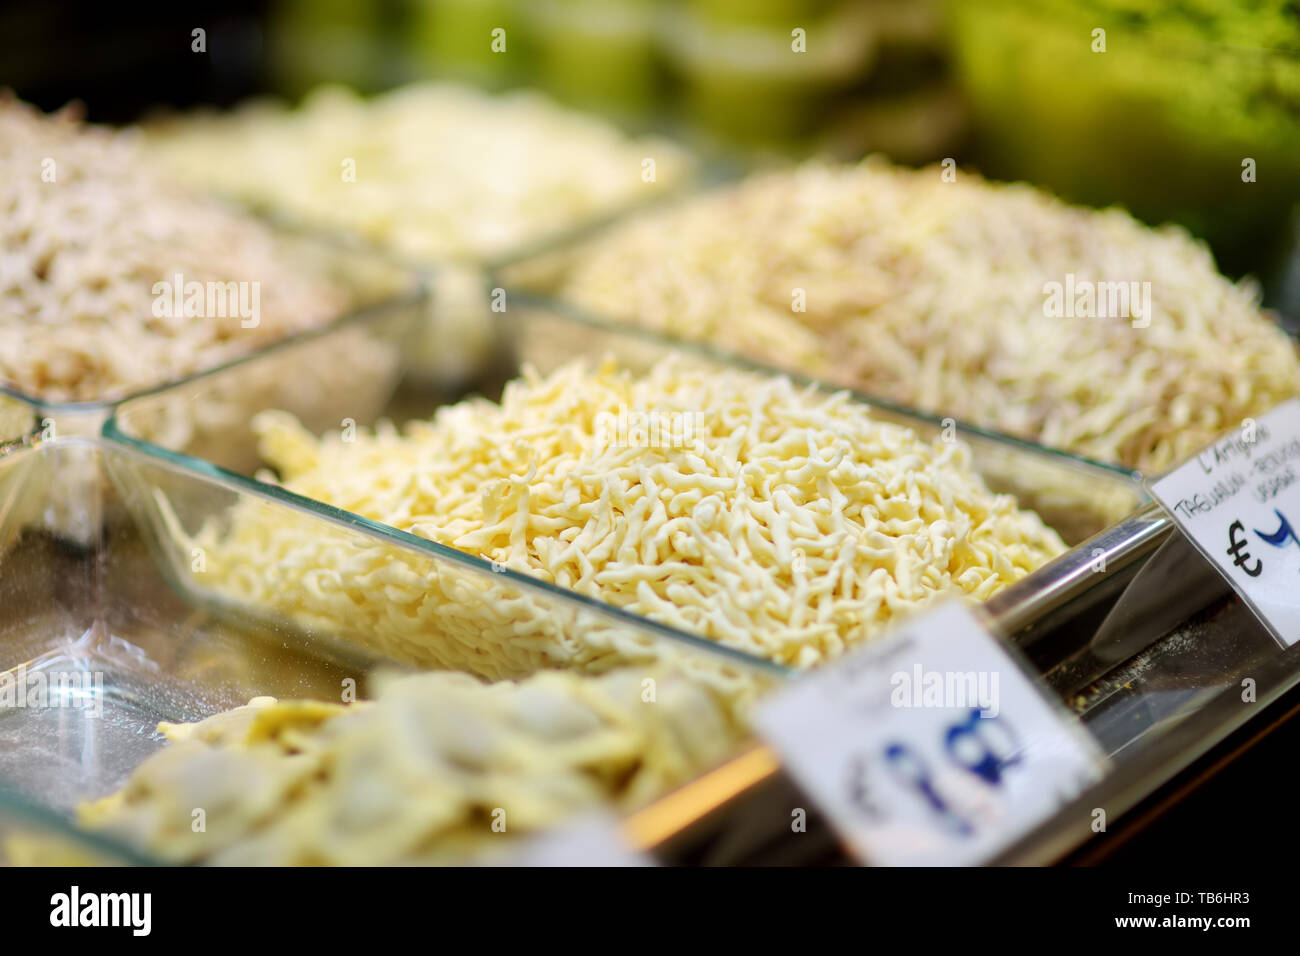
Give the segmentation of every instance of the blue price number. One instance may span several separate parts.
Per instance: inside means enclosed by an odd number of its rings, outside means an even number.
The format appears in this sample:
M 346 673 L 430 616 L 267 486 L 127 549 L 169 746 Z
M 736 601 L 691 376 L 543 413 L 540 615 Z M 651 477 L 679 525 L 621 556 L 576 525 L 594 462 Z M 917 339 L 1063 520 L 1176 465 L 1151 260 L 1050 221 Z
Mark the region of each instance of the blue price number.
M 1001 786 L 1006 768 L 1019 764 L 1023 758 L 1019 742 L 1010 725 L 998 717 L 982 718 L 980 708 L 972 708 L 962 723 L 951 726 L 945 736 L 945 748 L 952 761 L 994 787 Z
M 1300 547 L 1300 540 L 1288 520 L 1277 508 L 1273 510 L 1279 521 L 1279 527 L 1275 532 L 1266 533 L 1254 528 L 1254 532 L 1259 539 L 1272 546 L 1283 549 L 1288 543 L 1293 543 Z
M 974 776 L 989 787 L 1000 788 L 1006 777 L 1006 770 L 1022 762 L 1024 753 L 1011 726 L 999 716 L 982 718 L 980 708 L 972 708 L 960 720 L 944 729 L 941 736 L 942 751 L 947 761 L 958 769 Z M 953 807 L 936 786 L 935 776 L 922 756 L 906 742 L 895 740 L 886 744 L 880 755 L 895 780 L 925 803 L 942 828 L 958 836 L 969 836 L 975 833 L 975 826 Z M 865 786 L 867 760 L 860 758 L 855 762 L 856 776 L 860 786 Z
M 972 824 L 954 810 L 940 795 L 934 785 L 931 772 L 923 760 L 907 744 L 896 743 L 888 745 L 884 752 L 884 758 L 892 773 L 907 789 L 914 790 L 928 805 L 942 827 L 959 836 L 970 836 L 974 831 Z

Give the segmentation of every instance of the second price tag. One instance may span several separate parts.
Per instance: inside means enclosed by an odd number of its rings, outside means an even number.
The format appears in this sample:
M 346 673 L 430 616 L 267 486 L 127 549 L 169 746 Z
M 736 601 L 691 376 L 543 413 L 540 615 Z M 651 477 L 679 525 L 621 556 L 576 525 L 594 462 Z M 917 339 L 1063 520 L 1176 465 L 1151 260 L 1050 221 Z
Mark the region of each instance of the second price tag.
M 1221 440 L 1161 478 L 1150 483 L 1148 487 L 1189 538 L 1215 564 L 1284 648 L 1300 641 L 1300 399 L 1290 399 Z

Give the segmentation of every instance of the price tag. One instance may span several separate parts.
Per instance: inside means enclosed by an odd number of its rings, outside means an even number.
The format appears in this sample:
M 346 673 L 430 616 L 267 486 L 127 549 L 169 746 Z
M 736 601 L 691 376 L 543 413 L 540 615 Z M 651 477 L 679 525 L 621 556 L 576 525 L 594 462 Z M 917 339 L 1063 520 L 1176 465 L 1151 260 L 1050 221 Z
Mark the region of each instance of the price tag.
M 757 728 L 863 861 L 883 865 L 971 865 L 981 863 L 1011 844 L 1105 773 L 1106 759 L 1091 736 L 1043 691 L 997 639 L 987 633 L 965 605 L 954 601 L 904 622 L 893 634 L 799 680 L 758 708 Z
M 1284 648 L 1300 641 L 1300 399 L 1290 399 L 1256 420 L 1247 419 L 1240 428 L 1161 478 L 1148 482 L 1149 490 L 1189 538 L 1223 574 Z
M 500 861 L 500 865 L 520 867 L 625 867 L 652 866 L 656 863 L 650 856 L 632 848 L 623 837 L 618 819 L 606 814 L 594 813 L 571 821 L 540 833 L 526 840 L 511 854 Z

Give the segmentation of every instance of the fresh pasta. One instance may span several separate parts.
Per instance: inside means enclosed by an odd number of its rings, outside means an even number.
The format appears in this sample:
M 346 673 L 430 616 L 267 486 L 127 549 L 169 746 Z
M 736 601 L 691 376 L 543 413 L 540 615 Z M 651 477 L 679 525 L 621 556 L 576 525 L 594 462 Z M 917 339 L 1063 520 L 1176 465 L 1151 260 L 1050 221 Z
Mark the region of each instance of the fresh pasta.
M 721 697 L 673 672 L 621 670 L 594 679 L 547 671 L 520 683 L 486 685 L 464 674 L 432 673 L 382 681 L 375 699 L 348 705 L 262 698 L 194 724 L 161 724 L 170 744 L 138 766 L 121 790 L 81 808 L 83 825 L 109 832 L 171 862 L 223 865 L 358 865 L 455 863 L 505 850 L 527 835 L 603 805 L 632 810 L 728 758 L 744 735 L 742 722 Z M 194 827 L 195 811 L 203 811 L 204 827 Z
M 670 357 L 637 376 L 612 363 L 571 362 L 545 377 L 529 371 L 506 387 L 500 404 L 474 398 L 440 409 L 432 421 L 317 439 L 284 414 L 266 413 L 257 420 L 264 455 L 288 490 L 313 498 L 737 650 L 793 667 L 810 667 L 880 633 L 896 616 L 947 593 L 985 600 L 1065 550 L 1059 536 L 1008 496 L 992 495 L 970 467 L 964 444 L 922 440 L 905 427 L 880 422 L 850 396 L 797 386 L 788 380 Z M 225 522 L 204 527 L 192 538 L 174 527 L 182 548 L 203 548 L 207 571 L 194 583 L 324 628 L 344 626 L 398 659 L 509 678 L 549 665 L 600 670 L 648 655 L 647 639 L 612 628 L 577 625 L 503 576 L 445 568 L 384 543 L 334 540 L 287 521 L 270 526 L 257 510 L 235 511 Z
M 226 115 L 206 114 L 179 117 L 149 128 L 149 149 L 182 180 L 314 225 L 361 236 L 417 261 L 477 261 L 498 256 L 643 199 L 684 177 L 690 163 L 682 149 L 660 139 L 630 139 L 607 123 L 561 107 L 534 91 L 520 91 L 495 96 L 452 83 L 415 83 L 366 100 L 343 86 L 317 88 L 296 110 L 273 102 L 255 102 Z
M 145 128 L 148 151 L 185 184 L 219 193 L 292 222 L 364 240 L 412 263 L 437 263 L 432 279 L 436 303 L 426 335 L 410 342 L 407 360 L 410 371 L 453 389 L 485 372 L 502 343 L 495 317 L 483 299 L 484 281 L 479 266 L 654 198 L 683 184 L 694 166 L 684 149 L 662 138 L 626 136 L 609 123 L 562 107 L 537 92 L 521 90 L 495 96 L 455 83 L 415 83 L 368 99 L 342 86 L 322 86 L 295 108 L 271 101 L 255 101 L 226 114 L 186 114 Z
M 1255 289 L 1220 277 L 1207 248 L 1177 228 L 1149 229 L 1118 209 L 1096 211 L 1067 205 L 1029 186 L 991 184 L 964 170 L 951 182 L 942 169 L 905 170 L 875 159 L 851 167 L 810 163 L 790 172 L 768 173 L 674 208 L 649 211 L 563 257 L 536 261 L 515 272 L 516 281 L 550 282 L 560 295 L 586 310 L 687 338 L 705 340 L 765 362 L 1104 461 L 1157 472 L 1300 389 L 1300 365 L 1295 346 L 1259 307 Z
M 82 125 L 68 111 L 48 117 L 14 100 L 0 101 L 0 380 L 27 395 L 54 402 L 116 399 L 221 364 L 341 315 L 349 300 L 344 289 L 284 254 L 267 226 L 170 183 L 143 155 L 135 135 Z

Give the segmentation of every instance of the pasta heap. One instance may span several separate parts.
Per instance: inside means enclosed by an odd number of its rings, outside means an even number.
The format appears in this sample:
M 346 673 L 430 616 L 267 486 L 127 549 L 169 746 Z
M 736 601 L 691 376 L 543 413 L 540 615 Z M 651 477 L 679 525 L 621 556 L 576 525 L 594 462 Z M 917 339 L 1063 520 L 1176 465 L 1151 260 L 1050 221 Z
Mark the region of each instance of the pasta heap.
M 343 86 L 321 86 L 294 109 L 270 101 L 253 103 L 226 115 L 187 115 L 146 129 L 149 150 L 183 182 L 223 194 L 295 222 L 361 238 L 414 263 L 438 263 L 433 277 L 436 305 L 426 334 L 408 344 L 408 371 L 453 389 L 488 370 L 501 343 L 498 324 L 484 299 L 480 265 L 661 194 L 688 178 L 692 162 L 682 149 L 663 139 L 627 137 L 609 123 L 563 108 L 534 91 L 493 95 L 451 83 L 416 83 L 366 100 Z
M 882 631 L 895 616 L 945 593 L 985 600 L 1064 550 L 1060 537 L 1010 497 L 992 495 L 970 468 L 966 446 L 923 442 L 908 428 L 880 422 L 847 395 L 797 387 L 789 381 L 670 356 L 639 377 L 614 366 L 572 362 L 543 377 L 529 370 L 506 386 L 500 405 L 476 398 L 441 408 L 432 421 L 318 440 L 281 412 L 259 417 L 263 454 L 290 490 L 735 649 L 793 667 L 811 667 Z M 653 642 L 599 626 L 567 623 L 564 613 L 500 576 L 443 567 L 386 544 L 328 538 L 316 525 L 269 524 L 260 510 L 232 514 L 228 530 L 209 524 L 193 540 L 173 529 L 184 549 L 203 548 L 208 570 L 195 583 L 248 602 L 268 605 L 315 627 L 343 627 L 397 658 L 507 678 L 550 665 L 601 669 L 648 654 Z M 279 588 L 268 568 L 297 584 Z
M 24 393 L 49 401 L 109 400 L 210 368 L 338 316 L 348 301 L 343 289 L 301 268 L 279 251 L 273 233 L 259 223 L 170 184 L 145 162 L 134 136 L 80 125 L 68 112 L 47 117 L 17 101 L 0 101 L 0 380 Z M 251 304 L 253 283 L 258 289 L 258 314 L 251 319 L 232 308 L 229 315 L 194 316 L 158 308 L 157 283 L 173 283 L 178 275 L 201 286 L 244 287 L 245 302 Z
M 719 763 L 733 752 L 744 733 L 725 701 L 677 674 L 620 671 L 589 679 L 562 672 L 543 672 L 519 684 L 484 685 L 464 674 L 432 673 L 383 681 L 375 699 L 350 705 L 262 698 L 195 724 L 161 724 L 159 729 L 173 742 L 140 765 L 120 791 L 81 808 L 81 821 L 173 862 L 227 865 L 357 865 L 454 863 L 509 846 L 519 838 L 604 803 L 631 810 Z M 199 809 L 205 826 L 193 826 Z
M 1260 311 L 1254 289 L 1220 277 L 1207 249 L 1178 228 L 1148 229 L 1117 208 L 1100 212 L 1067 205 L 1025 185 L 992 185 L 965 171 L 947 183 L 938 168 L 910 171 L 872 159 L 856 166 L 805 165 L 792 172 L 761 175 L 677 208 L 653 211 L 615 228 L 561 263 L 558 293 L 589 311 L 720 346 L 840 384 L 1098 459 L 1156 472 L 1286 397 L 1300 393 L 1300 365 L 1294 344 Z M 1123 282 L 1087 299 L 1050 304 L 1051 283 L 1061 294 Z M 1104 317 L 1113 293 L 1134 293 L 1128 313 Z M 556 265 L 553 259 L 516 273 L 534 279 Z M 1143 283 L 1149 283 L 1150 313 L 1139 317 Z
M 418 261 L 447 260 L 475 261 L 505 253 L 646 197 L 654 186 L 681 180 L 688 166 L 684 152 L 664 140 L 630 140 L 609 124 L 560 107 L 533 91 L 494 96 L 454 84 L 421 82 L 366 100 L 344 87 L 324 86 L 308 96 L 298 110 L 268 102 L 251 104 L 231 114 L 183 117 L 149 130 L 150 149 L 185 182 L 218 191 L 314 225 L 360 235 Z M 653 179 L 647 176 L 646 160 L 653 160 Z

